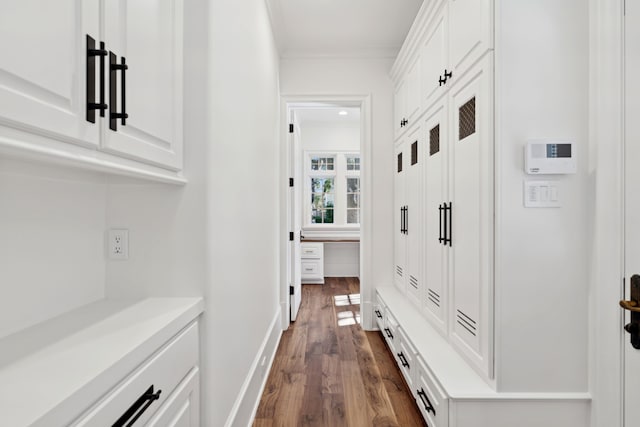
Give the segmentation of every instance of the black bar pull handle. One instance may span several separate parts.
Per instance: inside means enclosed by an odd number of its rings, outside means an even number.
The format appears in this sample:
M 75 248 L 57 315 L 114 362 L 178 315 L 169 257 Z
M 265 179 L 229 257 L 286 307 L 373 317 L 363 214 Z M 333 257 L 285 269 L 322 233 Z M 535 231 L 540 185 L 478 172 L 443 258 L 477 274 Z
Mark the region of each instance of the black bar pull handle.
M 388 338 L 393 339 L 394 339 L 394 337 L 390 329 L 388 328 L 384 328 L 384 330 Z
M 444 202 L 443 207 L 443 238 L 442 243 L 446 246 L 448 242 L 449 244 L 448 235 L 448 204 Z
M 421 390 L 417 390 L 417 393 L 421 400 L 427 412 L 432 412 L 434 416 L 436 416 L 436 412 L 427 395 L 423 388 L 419 389 Z
M 449 219 L 448 223 L 449 227 L 448 238 L 447 242 L 451 248 L 452 244 L 452 202 L 449 202 L 448 207 L 448 213 Z
M 131 427 L 153 403 L 160 398 L 161 389 L 154 393 L 154 386 L 152 384 L 123 414 L 111 427 Z
M 100 110 L 100 116 L 104 118 L 104 111 L 109 107 L 104 103 L 105 95 L 105 58 L 107 54 L 104 42 L 100 42 L 100 48 L 96 49 L 96 43 L 94 39 L 87 34 L 86 37 L 86 93 L 87 111 L 86 120 L 95 124 L 95 110 Z M 100 59 L 100 98 L 97 103 L 95 99 L 95 58 L 97 55 Z
M 397 353 L 397 355 L 399 358 L 403 367 L 406 367 L 410 369 L 410 366 L 403 352 L 399 352 L 401 353 Z
M 447 71 L 445 68 L 444 72 L 445 84 L 448 79 L 452 78 L 452 71 Z
M 375 310 L 376 317 L 381 319 L 383 317 L 380 311 L 379 310 Z
M 408 216 L 408 206 L 405 206 L 405 234 L 408 235 L 408 223 L 409 225 Z
M 438 241 L 439 243 L 443 243 L 444 240 L 442 230 L 443 232 L 442 224 L 443 226 L 443 220 L 442 222 L 443 214 L 443 209 L 444 209 L 442 204 L 441 203 L 438 207 L 439 213 L 439 234 Z
M 128 116 L 126 112 L 126 71 L 128 67 L 126 64 L 126 58 L 121 57 L 121 63 L 117 64 L 117 57 L 113 52 L 109 52 L 110 66 L 110 104 L 111 108 L 110 117 L 110 129 L 117 132 L 117 120 L 121 118 L 121 124 L 125 127 Z M 116 93 L 117 79 L 117 72 L 121 70 L 121 112 L 114 111 L 117 109 L 117 97 Z

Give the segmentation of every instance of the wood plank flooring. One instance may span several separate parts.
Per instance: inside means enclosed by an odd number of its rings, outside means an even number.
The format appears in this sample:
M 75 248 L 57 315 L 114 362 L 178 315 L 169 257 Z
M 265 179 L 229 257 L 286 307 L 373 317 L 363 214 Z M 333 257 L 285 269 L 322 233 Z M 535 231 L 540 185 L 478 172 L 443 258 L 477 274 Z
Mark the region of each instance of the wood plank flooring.
M 359 324 L 360 316 L 359 283 L 357 278 L 326 278 L 325 285 L 302 285 L 302 302 L 297 319 L 283 335 L 260 402 L 254 422 L 255 427 L 342 426 L 351 427 L 390 426 L 407 427 L 426 426 L 412 397 L 400 373 L 379 332 L 364 332 Z

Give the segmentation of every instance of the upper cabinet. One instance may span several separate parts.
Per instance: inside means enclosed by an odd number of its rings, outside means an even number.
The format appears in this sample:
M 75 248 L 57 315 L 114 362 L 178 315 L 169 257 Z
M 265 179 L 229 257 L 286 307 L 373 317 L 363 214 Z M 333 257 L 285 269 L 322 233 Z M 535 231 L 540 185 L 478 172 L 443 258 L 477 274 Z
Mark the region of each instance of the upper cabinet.
M 45 160 L 60 161 L 86 168 L 169 182 L 185 182 L 181 174 L 183 143 L 182 121 L 183 47 L 183 0 L 156 0 L 141 2 L 87 0 L 83 1 L 9 0 L 0 3 L 0 47 L 3 53 L 0 63 L 0 149 L 21 155 L 35 156 Z
M 0 3 L 0 99 L 0 124 L 18 128 L 31 133 L 93 147 L 99 146 L 100 127 L 86 121 L 86 34 L 99 39 L 99 3 L 95 1 L 62 0 L 53 2 L 45 0 L 8 0 Z M 2 131 L 0 137 L 4 142 L 9 135 Z
M 429 108 L 440 99 L 453 83 L 472 67 L 485 53 L 493 48 L 492 28 L 493 12 L 491 0 L 433 0 L 424 4 L 421 12 L 416 20 L 392 70 L 391 74 L 396 84 L 394 127 L 396 139 Z
M 182 164 L 182 67 L 183 60 L 182 0 L 143 1 L 129 1 L 121 0 L 105 2 L 105 38 L 108 42 L 110 51 L 117 52 L 116 62 L 121 63 L 124 57 L 128 69 L 116 73 L 115 79 L 109 79 L 116 82 L 115 93 L 126 97 L 126 106 L 122 97 L 117 98 L 117 104 L 110 107 L 119 111 L 126 107 L 127 120 L 116 120 L 115 126 L 110 125 L 105 127 L 102 145 L 104 150 L 179 171 Z

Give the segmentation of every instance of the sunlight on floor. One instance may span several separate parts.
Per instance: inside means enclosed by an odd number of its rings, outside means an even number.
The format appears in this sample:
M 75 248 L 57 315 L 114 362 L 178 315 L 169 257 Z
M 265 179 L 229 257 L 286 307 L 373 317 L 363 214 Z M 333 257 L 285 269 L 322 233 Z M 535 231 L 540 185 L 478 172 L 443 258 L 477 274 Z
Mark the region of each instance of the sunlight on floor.
M 355 306 L 351 311 L 343 311 L 337 313 L 337 322 L 338 326 L 347 326 L 351 325 L 360 324 L 360 314 L 359 310 L 360 300 L 360 294 L 351 294 L 347 295 L 338 295 L 334 296 L 334 302 L 336 307 Z

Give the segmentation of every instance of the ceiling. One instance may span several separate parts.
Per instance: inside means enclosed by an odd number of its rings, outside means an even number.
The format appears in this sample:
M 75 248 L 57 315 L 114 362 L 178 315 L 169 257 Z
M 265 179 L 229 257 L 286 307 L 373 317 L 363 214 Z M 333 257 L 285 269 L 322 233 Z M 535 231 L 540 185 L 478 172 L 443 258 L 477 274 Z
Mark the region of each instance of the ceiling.
M 332 106 L 328 107 L 314 107 L 296 108 L 296 118 L 299 125 L 304 127 L 307 124 L 336 124 L 338 125 L 348 123 L 351 125 L 358 125 L 360 118 L 360 108 L 350 107 L 339 107 Z M 345 115 L 339 115 L 340 111 L 348 113 Z
M 422 0 L 266 0 L 272 23 L 275 39 L 282 57 L 342 57 L 346 56 L 369 57 L 395 57 L 399 50 L 422 3 Z

